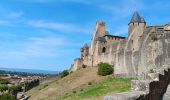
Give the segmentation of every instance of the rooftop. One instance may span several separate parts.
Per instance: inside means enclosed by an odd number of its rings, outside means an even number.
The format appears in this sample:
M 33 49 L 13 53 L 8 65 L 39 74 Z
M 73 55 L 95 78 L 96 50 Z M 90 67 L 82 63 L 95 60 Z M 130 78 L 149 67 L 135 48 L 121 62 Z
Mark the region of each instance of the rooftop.
M 111 37 L 124 39 L 127 37 L 118 36 L 110 35 L 106 35 L 103 37 Z
M 144 18 L 140 17 L 139 13 L 136 11 L 135 11 L 130 22 L 129 21 L 129 25 L 131 23 L 145 23 L 145 22 Z

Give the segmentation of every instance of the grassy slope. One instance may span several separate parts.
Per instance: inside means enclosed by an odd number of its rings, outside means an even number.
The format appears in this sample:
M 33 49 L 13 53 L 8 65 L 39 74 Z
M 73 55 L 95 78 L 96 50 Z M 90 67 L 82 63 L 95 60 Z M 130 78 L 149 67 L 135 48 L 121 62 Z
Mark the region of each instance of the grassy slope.
M 95 73 L 97 73 L 97 68 L 95 67 L 93 68 L 87 68 L 82 70 L 76 71 L 78 72 L 73 73 L 66 77 L 58 81 L 51 81 L 41 85 L 27 92 L 27 95 L 31 96 L 30 99 L 31 100 L 64 100 L 62 99 L 69 100 L 75 100 L 89 99 L 93 97 L 93 100 L 98 100 L 102 99 L 102 96 L 106 94 L 111 93 L 123 92 L 129 90 L 130 90 L 130 80 L 132 79 L 120 79 L 108 78 L 111 76 L 105 77 L 99 76 Z M 87 84 L 92 83 L 92 85 L 89 85 Z
M 94 100 L 97 99 L 95 100 L 101 99 L 107 94 L 114 93 L 125 92 L 130 90 L 130 85 L 131 87 L 130 83 L 132 79 L 132 78 L 121 79 L 121 78 L 118 79 L 112 78 L 111 77 L 107 79 L 102 82 L 101 82 L 97 84 L 95 84 L 91 86 L 89 86 L 85 88 L 72 93 L 73 94 L 70 94 L 66 95 L 61 98 L 63 100 L 75 100 L 90 99 Z

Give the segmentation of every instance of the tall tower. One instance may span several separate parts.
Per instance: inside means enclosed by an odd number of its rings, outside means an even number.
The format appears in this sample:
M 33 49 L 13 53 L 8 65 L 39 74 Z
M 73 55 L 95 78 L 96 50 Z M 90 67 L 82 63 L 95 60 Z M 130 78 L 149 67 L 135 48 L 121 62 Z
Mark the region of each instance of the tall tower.
M 93 55 L 96 45 L 97 41 L 95 40 L 99 37 L 101 37 L 105 36 L 107 32 L 106 31 L 105 26 L 105 22 L 97 22 L 96 25 L 93 36 L 90 48 L 90 54 Z
M 144 19 L 145 18 L 140 17 L 140 16 L 137 11 L 135 11 L 128 25 L 128 33 L 129 37 L 130 35 L 133 31 L 135 28 L 140 27 L 142 31 L 143 30 L 144 30 L 146 23 Z
M 130 45 L 131 49 L 131 50 L 136 51 L 140 50 L 139 49 L 140 41 L 139 40 L 143 34 L 146 26 L 146 22 L 145 22 L 144 18 L 140 17 L 140 16 L 137 11 L 135 11 L 128 25 L 128 37 L 129 43 L 131 46 Z

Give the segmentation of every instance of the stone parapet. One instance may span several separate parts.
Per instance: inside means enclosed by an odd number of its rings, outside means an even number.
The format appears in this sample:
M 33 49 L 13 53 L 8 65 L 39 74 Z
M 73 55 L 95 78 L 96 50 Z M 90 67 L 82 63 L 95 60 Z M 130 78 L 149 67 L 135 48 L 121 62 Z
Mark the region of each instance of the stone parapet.
M 114 94 L 109 96 L 105 96 L 104 99 L 105 100 L 162 100 L 163 98 L 163 96 L 166 91 L 168 85 L 170 81 L 170 68 L 166 66 L 165 68 L 165 66 L 163 67 L 158 69 L 154 69 L 152 73 L 150 72 L 144 73 L 146 74 L 137 79 L 139 80 L 132 80 L 131 85 L 131 92 L 121 93 Z

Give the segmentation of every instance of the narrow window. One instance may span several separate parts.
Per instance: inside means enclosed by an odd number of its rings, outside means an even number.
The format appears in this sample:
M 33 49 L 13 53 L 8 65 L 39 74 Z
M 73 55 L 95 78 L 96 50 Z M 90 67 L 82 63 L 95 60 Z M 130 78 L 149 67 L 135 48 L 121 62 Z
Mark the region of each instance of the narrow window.
M 132 45 L 133 44 L 133 40 L 131 40 Z
M 103 46 L 102 53 L 105 53 L 106 52 L 106 48 L 104 47 Z

